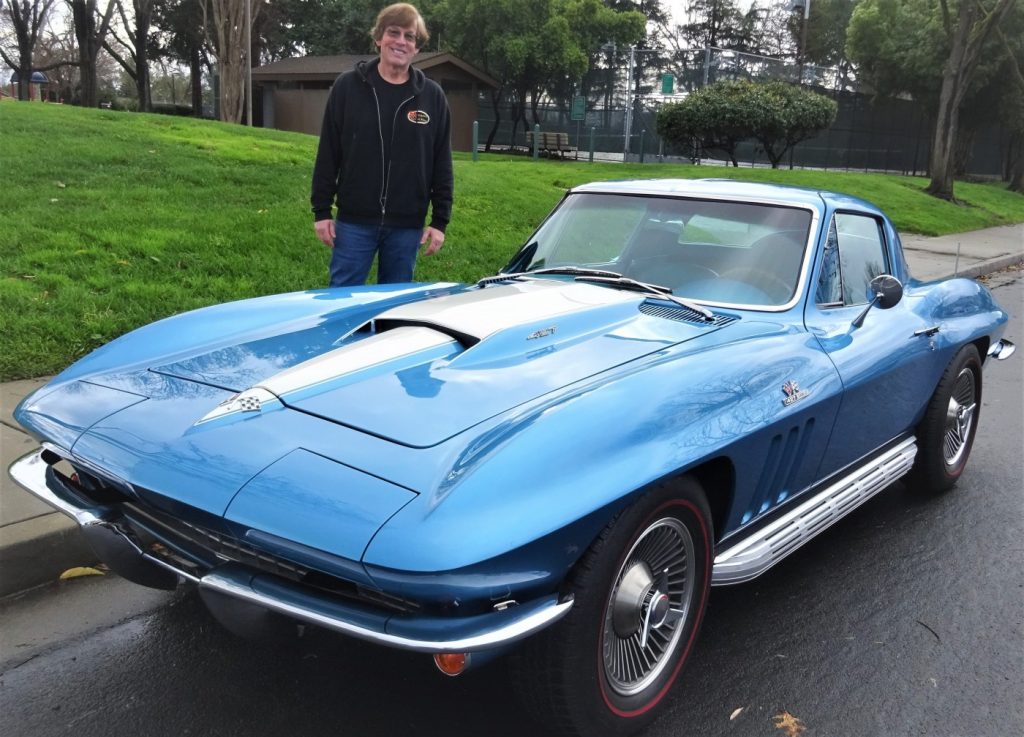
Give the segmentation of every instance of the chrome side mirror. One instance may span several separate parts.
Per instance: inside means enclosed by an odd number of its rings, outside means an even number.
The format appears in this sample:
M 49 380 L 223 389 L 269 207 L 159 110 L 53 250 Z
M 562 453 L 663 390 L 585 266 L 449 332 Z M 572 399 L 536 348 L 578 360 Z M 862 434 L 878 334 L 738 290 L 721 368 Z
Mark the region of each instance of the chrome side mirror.
M 903 294 L 903 285 L 896 277 L 884 274 L 873 278 L 869 286 L 874 296 L 861 313 L 851 322 L 854 328 L 861 327 L 866 316 L 872 307 L 876 306 L 880 309 L 889 309 L 901 301 Z

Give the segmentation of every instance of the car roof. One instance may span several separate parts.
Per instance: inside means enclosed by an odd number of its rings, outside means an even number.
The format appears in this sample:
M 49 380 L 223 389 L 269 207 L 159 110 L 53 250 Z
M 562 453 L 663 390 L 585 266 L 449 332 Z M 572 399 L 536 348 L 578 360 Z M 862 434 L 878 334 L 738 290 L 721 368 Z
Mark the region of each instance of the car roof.
M 830 191 L 766 183 L 740 181 L 728 179 L 646 179 L 593 182 L 575 187 L 569 191 L 614 194 L 629 194 L 697 197 L 732 198 L 779 201 L 813 206 L 820 209 L 824 201 L 839 209 L 861 209 L 880 214 L 877 206 L 855 197 Z

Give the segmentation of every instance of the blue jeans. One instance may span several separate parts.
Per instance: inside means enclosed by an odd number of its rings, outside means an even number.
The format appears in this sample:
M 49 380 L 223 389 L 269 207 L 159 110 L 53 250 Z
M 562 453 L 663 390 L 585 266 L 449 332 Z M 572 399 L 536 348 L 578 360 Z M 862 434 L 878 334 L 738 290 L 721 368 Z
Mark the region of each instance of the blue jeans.
M 330 287 L 357 286 L 365 283 L 375 254 L 378 258 L 378 284 L 409 282 L 413 280 L 413 273 L 423 229 L 347 223 L 335 221 L 335 239 L 330 264 Z

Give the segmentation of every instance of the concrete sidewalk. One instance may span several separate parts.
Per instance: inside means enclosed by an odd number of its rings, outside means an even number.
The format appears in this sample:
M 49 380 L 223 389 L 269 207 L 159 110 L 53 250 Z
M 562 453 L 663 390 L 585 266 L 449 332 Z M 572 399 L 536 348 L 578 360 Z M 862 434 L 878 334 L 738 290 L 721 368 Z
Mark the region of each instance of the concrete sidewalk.
M 45 382 L 46 378 L 0 383 L 0 597 L 54 580 L 67 568 L 94 563 L 94 558 L 75 525 L 70 519 L 39 501 L 16 485 L 7 474 L 9 465 L 35 447 L 34 441 L 21 430 L 12 417 L 13 410 L 26 395 Z M 958 274 L 973 278 L 1024 262 L 1024 225 L 1012 225 L 934 238 L 911 235 L 901 236 L 910 271 L 915 278 L 926 281 Z

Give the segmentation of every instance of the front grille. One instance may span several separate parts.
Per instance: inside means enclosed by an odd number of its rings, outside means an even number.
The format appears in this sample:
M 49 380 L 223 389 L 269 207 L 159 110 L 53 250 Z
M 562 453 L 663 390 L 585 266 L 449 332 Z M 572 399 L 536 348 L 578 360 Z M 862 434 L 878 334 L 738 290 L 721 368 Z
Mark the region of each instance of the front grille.
M 372 589 L 323 571 L 313 569 L 257 547 L 229 532 L 220 518 L 211 516 L 207 525 L 199 523 L 205 513 L 193 509 L 192 522 L 168 514 L 143 501 L 131 498 L 127 493 L 92 469 L 88 471 L 75 467 L 70 475 L 59 472 L 64 483 L 86 503 L 101 504 L 119 509 L 123 516 L 115 523 L 149 554 L 159 558 L 178 571 L 200 578 L 214 568 L 228 561 L 293 582 L 318 593 L 395 613 L 407 614 L 420 611 L 420 603 L 379 590 Z
M 640 305 L 639 310 L 646 315 L 690 323 L 699 325 L 720 327 L 731 323 L 737 320 L 736 316 L 721 314 L 715 314 L 714 319 L 710 321 L 698 312 L 682 305 L 674 304 L 667 305 L 645 302 Z
M 415 612 L 420 608 L 418 603 L 377 590 L 371 589 L 328 573 L 307 567 L 261 549 L 233 535 L 165 514 L 150 507 L 134 502 L 121 505 L 132 531 L 149 547 L 149 552 L 163 558 L 172 565 L 199 576 L 217 565 L 229 561 L 276 576 L 329 595 L 399 613 Z

